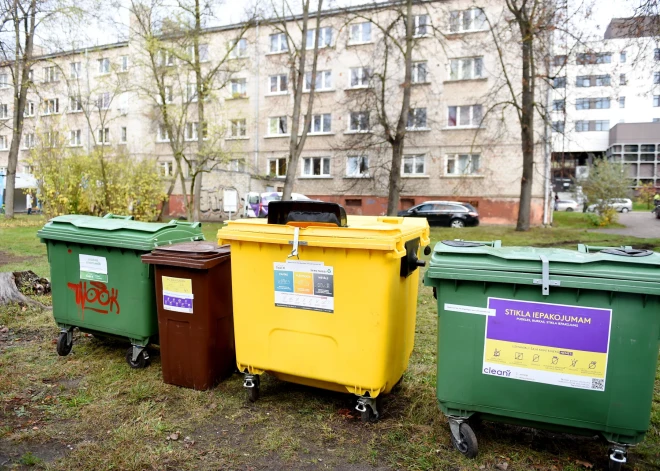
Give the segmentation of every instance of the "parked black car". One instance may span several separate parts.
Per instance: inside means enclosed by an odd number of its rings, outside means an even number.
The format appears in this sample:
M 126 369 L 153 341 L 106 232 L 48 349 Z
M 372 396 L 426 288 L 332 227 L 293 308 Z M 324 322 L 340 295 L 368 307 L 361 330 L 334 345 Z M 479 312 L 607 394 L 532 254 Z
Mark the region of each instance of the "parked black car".
M 411 208 L 407 210 L 399 211 L 397 216 L 412 217 L 425 217 L 430 226 L 447 226 L 459 228 L 469 226 L 477 226 L 479 223 L 479 217 L 478 213 L 474 207 L 467 203 L 448 201 L 428 201 Z

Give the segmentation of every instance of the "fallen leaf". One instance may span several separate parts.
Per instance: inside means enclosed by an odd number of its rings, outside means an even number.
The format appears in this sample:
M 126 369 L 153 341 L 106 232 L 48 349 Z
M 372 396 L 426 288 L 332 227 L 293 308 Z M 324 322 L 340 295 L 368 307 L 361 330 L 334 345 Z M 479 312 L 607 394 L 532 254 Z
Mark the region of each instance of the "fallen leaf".
M 496 468 L 502 471 L 506 471 L 507 470 L 509 465 L 508 462 L 502 462 L 495 465 Z
M 584 467 L 588 469 L 592 469 L 593 468 L 593 464 L 585 461 L 580 460 L 576 460 L 575 463 Z
M 172 434 L 168 436 L 168 439 L 175 441 L 177 441 L 179 438 L 179 433 L 172 433 Z
M 0 333 L 7 333 L 9 329 L 7 328 L 9 327 L 2 327 L 4 328 L 0 329 Z

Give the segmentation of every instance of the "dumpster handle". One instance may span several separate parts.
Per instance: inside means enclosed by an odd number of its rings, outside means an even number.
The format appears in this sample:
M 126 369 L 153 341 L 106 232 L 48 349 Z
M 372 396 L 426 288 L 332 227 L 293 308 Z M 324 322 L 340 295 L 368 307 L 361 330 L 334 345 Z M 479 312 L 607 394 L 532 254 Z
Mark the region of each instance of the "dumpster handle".
M 107 219 L 117 219 L 128 220 L 132 220 L 135 218 L 131 215 L 132 216 L 126 215 L 126 216 L 111 214 L 113 213 L 108 213 L 102 218 Z
M 299 236 L 300 228 L 296 226 L 294 228 L 294 234 L 293 245 L 291 253 L 289 254 L 287 258 L 295 257 L 299 260 L 298 250 L 299 240 Z
M 533 282 L 535 284 L 542 284 L 542 296 L 549 296 L 549 286 L 560 286 L 560 281 L 554 280 L 550 280 L 549 261 L 545 255 L 540 255 L 539 257 L 542 263 L 542 279 L 534 279 Z
M 185 226 L 189 226 L 192 228 L 197 228 L 201 226 L 201 222 L 197 222 L 181 221 L 173 219 L 167 224 L 174 225 Z
M 597 252 L 610 249 L 621 250 L 625 251 L 630 250 L 635 250 L 630 246 L 611 247 L 605 246 L 592 246 L 584 244 L 578 244 L 578 252 L 583 253 L 588 253 Z

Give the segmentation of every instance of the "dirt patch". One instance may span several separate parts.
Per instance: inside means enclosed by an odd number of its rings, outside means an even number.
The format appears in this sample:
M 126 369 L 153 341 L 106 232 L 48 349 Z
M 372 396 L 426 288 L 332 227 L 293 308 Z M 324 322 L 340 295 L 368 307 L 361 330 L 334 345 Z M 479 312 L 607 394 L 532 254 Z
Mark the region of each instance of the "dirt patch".
M 22 441 L 18 442 L 11 440 L 0 440 L 0 470 L 9 469 L 34 469 L 25 465 L 30 461 L 22 462 L 23 457 L 30 457 L 32 461 L 33 466 L 39 462 L 47 463 L 52 462 L 64 456 L 68 450 L 67 445 L 56 440 L 51 440 L 44 442 L 36 442 Z
M 0 251 L 0 266 L 23 262 L 29 260 L 34 259 L 39 257 L 31 256 L 19 256 L 6 252 Z

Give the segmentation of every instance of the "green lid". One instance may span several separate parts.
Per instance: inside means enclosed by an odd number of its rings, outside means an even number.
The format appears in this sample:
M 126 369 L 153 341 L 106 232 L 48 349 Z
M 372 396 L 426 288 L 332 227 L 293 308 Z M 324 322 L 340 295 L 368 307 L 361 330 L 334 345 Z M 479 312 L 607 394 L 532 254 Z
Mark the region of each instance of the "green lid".
M 201 230 L 201 223 L 197 222 L 193 223 L 173 220 L 168 223 L 153 223 L 133 221 L 131 216 L 118 216 L 109 214 L 102 218 L 93 216 L 73 215 L 58 216 L 50 220 L 36 235 L 43 240 L 54 240 L 100 246 L 105 246 L 146 251 L 150 251 L 159 246 L 188 241 L 205 240 Z
M 547 261 L 550 277 L 562 281 L 562 286 L 604 289 L 615 291 L 640 292 L 647 290 L 648 294 L 660 294 L 660 254 L 644 250 L 636 250 L 629 247 L 616 248 L 579 246 L 578 251 L 555 248 L 511 247 L 502 247 L 499 241 L 487 242 L 444 241 L 436 244 L 427 274 L 427 278 L 452 279 L 463 279 L 519 283 L 541 278 L 543 266 L 542 256 Z

